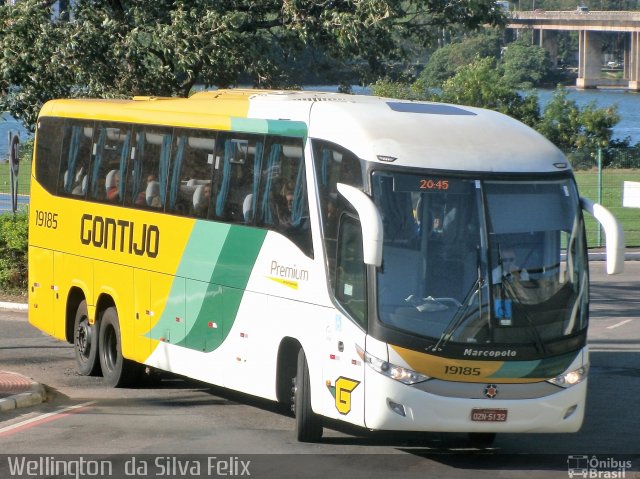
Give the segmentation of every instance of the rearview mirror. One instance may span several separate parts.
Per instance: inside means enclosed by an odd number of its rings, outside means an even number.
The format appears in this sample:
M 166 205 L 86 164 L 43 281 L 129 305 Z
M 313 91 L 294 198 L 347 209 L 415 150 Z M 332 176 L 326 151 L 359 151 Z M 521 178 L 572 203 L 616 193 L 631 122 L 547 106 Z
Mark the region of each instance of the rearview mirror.
M 625 247 L 623 230 L 620 224 L 610 211 L 601 205 L 581 196 L 580 201 L 582 208 L 593 216 L 603 227 L 605 234 L 606 258 L 608 274 L 617 274 L 622 272 L 624 268 Z
M 358 214 L 362 228 L 363 254 L 365 264 L 373 265 L 377 267 L 381 266 L 382 260 L 383 230 L 382 220 L 379 211 L 369 196 L 354 187 L 344 184 L 338 182 L 337 187 L 338 192 L 353 206 Z

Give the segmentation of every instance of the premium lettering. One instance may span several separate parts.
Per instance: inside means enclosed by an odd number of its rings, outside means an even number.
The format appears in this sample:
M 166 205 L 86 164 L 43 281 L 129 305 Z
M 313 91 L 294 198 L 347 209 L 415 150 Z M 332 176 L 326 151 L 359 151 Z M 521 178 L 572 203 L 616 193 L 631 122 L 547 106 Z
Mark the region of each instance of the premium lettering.
M 156 258 L 159 251 L 160 232 L 158 226 L 146 224 L 141 225 L 130 221 L 98 216 L 93 216 L 89 214 L 84 214 L 81 219 L 80 234 L 80 240 L 82 244 L 140 256 L 146 256 L 150 258 Z
M 276 276 L 292 280 L 307 281 L 309 280 L 309 271 L 304 269 L 298 269 L 296 265 L 293 265 L 293 267 L 280 265 L 277 261 L 272 261 L 271 264 L 270 274 Z

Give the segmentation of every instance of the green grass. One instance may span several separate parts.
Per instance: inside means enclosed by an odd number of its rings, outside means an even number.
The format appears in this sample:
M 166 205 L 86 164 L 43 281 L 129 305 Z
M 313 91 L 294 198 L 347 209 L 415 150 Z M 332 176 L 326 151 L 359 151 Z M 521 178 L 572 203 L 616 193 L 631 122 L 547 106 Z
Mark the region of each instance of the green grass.
M 30 188 L 30 180 L 31 166 L 30 162 L 21 162 L 20 165 L 18 179 L 18 188 L 19 194 L 29 194 Z M 0 193 L 11 193 L 10 174 L 10 167 L 8 163 L 2 162 L 0 165 Z
M 609 209 L 622 224 L 625 236 L 625 243 L 627 247 L 640 247 L 640 208 L 622 208 L 623 187 L 624 181 L 631 181 L 640 182 L 640 170 L 628 169 L 604 169 L 602 176 L 602 205 Z M 579 189 L 580 195 L 597 202 L 599 198 L 598 191 L 598 174 L 596 170 L 574 172 Z M 599 247 L 597 222 L 587 214 L 586 221 L 588 247 Z M 602 246 L 605 240 L 603 232 L 602 237 Z

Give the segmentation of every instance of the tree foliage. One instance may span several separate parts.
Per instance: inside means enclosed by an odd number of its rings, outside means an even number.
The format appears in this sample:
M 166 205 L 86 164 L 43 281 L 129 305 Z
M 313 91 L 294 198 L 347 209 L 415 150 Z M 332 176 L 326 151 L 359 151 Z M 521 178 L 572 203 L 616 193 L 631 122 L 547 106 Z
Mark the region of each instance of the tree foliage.
M 504 79 L 509 83 L 517 88 L 523 89 L 530 88 L 543 82 L 546 77 L 551 74 L 551 62 L 548 54 L 542 47 L 525 43 L 519 41 L 515 41 L 506 47 L 502 56 L 501 64 L 504 74 Z
M 26 290 L 27 282 L 27 271 L 26 267 L 27 261 L 28 214 L 26 210 L 21 210 L 14 215 L 10 214 L 0 214 L 0 290 L 12 292 Z
M 611 144 L 612 129 L 619 120 L 616 107 L 599 108 L 593 103 L 580 109 L 574 100 L 568 99 L 566 89 L 558 88 L 554 93 L 543 114 L 537 129 L 551 141 L 565 151 L 576 150 L 593 152 L 600 148 L 606 148 Z
M 442 83 L 442 100 L 449 103 L 462 104 L 492 109 L 516 118 L 533 127 L 539 120 L 539 107 L 536 95 L 521 95 L 498 69 L 494 59 L 487 57 L 477 59 L 469 65 L 461 66 L 454 76 Z
M 471 63 L 478 57 L 482 58 L 487 57 L 496 58 L 500 56 L 502 40 L 500 31 L 493 29 L 486 29 L 475 35 L 468 36 L 446 45 L 436 50 L 431 56 L 420 74 L 420 80 L 428 87 L 437 88 L 446 80 L 452 77 L 458 68 Z
M 609 148 L 615 143 L 612 139 L 612 129 L 619 120 L 616 107 L 598 108 L 594 103 L 581 108 L 575 102 L 567 97 L 567 92 L 563 87 L 558 88 L 542 113 L 536 94 L 525 94 L 518 90 L 504 75 L 501 69 L 497 67 L 494 58 L 478 58 L 470 64 L 459 67 L 454 75 L 440 84 L 438 89 L 428 89 L 420 79 L 412 84 L 404 84 L 388 80 L 380 81 L 373 85 L 374 94 L 414 100 L 433 100 L 492 109 L 513 117 L 533 127 L 566 153 L 570 153 L 573 158 L 583 158 L 592 162 L 592 155 L 600 148 Z
M 451 24 L 473 29 L 485 24 L 500 24 L 505 20 L 490 0 L 459 0 L 452 2 L 434 0 L 260 0 L 75 0 L 71 11 L 52 19 L 51 0 L 23 0 L 13 5 L 0 5 L 0 111 L 6 110 L 32 128 L 42 102 L 54 97 L 157 95 L 188 95 L 194 85 L 226 87 L 241 81 L 263 87 L 292 85 L 297 82 L 301 57 L 318 55 L 306 63 L 306 67 L 321 70 L 356 64 L 366 73 L 382 73 L 388 61 L 403 60 L 407 39 L 428 45 L 436 33 Z

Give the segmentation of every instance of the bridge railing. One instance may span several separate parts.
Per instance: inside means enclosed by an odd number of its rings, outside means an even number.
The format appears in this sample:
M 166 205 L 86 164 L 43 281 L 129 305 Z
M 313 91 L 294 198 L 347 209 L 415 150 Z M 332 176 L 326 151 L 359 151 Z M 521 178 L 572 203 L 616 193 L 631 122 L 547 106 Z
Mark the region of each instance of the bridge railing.
M 585 21 L 592 22 L 612 20 L 618 21 L 622 20 L 635 21 L 640 21 L 640 11 L 599 11 L 579 12 L 574 10 L 570 11 L 557 11 L 536 10 L 532 11 L 513 11 L 506 17 L 512 20 L 550 20 Z

